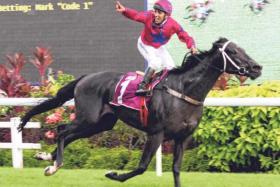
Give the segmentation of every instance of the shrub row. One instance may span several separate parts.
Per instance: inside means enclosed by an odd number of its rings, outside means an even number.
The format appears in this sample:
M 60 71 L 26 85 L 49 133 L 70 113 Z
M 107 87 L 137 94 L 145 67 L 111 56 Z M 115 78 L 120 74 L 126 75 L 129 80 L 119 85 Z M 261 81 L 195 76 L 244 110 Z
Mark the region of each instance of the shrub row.
M 65 149 L 64 156 L 64 168 L 68 168 L 71 169 L 76 168 L 99 169 L 131 170 L 136 168 L 141 158 L 142 152 L 141 150 L 130 150 L 126 148 L 122 147 L 110 148 L 100 148 L 94 147 L 86 140 L 79 140 L 76 142 L 71 144 Z M 182 171 L 207 171 L 208 167 L 208 161 L 202 158 L 197 156 L 197 149 L 194 149 L 186 152 L 184 157 L 184 161 L 182 165 Z M 24 150 L 24 167 L 44 167 L 50 164 L 49 162 L 45 161 L 38 161 L 32 156 L 37 152 L 33 150 Z M 11 150 L 0 150 L 0 166 L 11 166 Z M 163 171 L 172 171 L 172 154 L 164 154 L 162 159 Z M 43 150 L 49 152 L 50 152 L 54 149 L 54 145 L 50 146 L 43 143 Z M 154 157 L 148 169 L 151 170 L 155 170 L 155 166 L 156 162 Z
M 200 142 L 199 150 L 199 154 L 209 159 L 209 166 L 213 167 L 220 171 L 265 171 L 280 172 L 280 107 L 205 107 L 203 118 L 198 128 L 195 133 L 196 140 Z M 257 85 L 252 85 L 244 87 L 238 87 L 223 91 L 212 91 L 209 96 L 214 97 L 280 97 L 280 81 L 270 81 L 259 86 Z

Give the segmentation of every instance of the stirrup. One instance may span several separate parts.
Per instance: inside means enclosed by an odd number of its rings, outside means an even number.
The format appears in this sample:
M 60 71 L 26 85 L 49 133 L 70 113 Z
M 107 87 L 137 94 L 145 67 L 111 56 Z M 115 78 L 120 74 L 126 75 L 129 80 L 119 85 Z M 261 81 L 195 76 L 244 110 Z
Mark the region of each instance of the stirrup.
M 150 91 L 147 89 L 138 89 L 137 91 L 136 89 L 135 95 L 138 96 L 146 96 L 146 94 Z
M 140 89 L 136 91 L 135 94 L 137 96 L 151 96 L 152 94 L 152 90 L 148 89 Z

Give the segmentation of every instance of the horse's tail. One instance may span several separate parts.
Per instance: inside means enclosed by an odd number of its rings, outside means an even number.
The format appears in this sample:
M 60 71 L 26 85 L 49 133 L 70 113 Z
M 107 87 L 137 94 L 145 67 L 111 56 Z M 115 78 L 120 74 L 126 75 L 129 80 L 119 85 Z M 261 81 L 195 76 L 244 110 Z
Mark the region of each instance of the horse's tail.
M 27 122 L 34 116 L 38 114 L 43 113 L 52 109 L 62 106 L 65 102 L 74 98 L 74 90 L 76 85 L 84 76 L 81 77 L 69 83 L 65 86 L 58 90 L 58 91 L 55 97 L 47 100 L 34 107 L 29 111 L 22 117 L 20 125 L 18 130 L 21 131 L 22 131 Z

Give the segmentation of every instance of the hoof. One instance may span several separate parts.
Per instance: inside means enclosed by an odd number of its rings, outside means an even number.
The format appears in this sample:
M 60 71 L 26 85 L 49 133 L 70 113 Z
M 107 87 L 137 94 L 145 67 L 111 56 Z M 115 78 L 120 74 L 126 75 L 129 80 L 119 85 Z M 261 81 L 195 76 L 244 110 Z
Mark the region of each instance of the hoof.
M 52 161 L 52 155 L 49 153 L 43 152 L 39 152 L 35 154 L 34 157 L 35 159 L 39 160 Z
M 49 176 L 53 175 L 57 172 L 58 168 L 55 166 L 49 166 L 45 168 L 44 173 L 45 176 Z
M 115 180 L 119 180 L 117 179 L 118 175 L 117 172 L 114 172 L 110 171 L 106 173 L 105 176 L 110 179 Z
M 121 175 L 118 175 L 117 172 L 109 172 L 105 174 L 106 177 L 112 180 L 117 180 L 115 181 L 123 182 L 127 180 L 128 179 L 123 177 L 125 176 Z

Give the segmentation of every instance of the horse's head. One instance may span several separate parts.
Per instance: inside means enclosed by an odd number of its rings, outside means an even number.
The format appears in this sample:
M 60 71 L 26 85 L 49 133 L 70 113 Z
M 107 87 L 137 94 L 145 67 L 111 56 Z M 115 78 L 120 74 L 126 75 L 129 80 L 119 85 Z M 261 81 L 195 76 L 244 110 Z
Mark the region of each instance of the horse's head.
M 235 74 L 250 77 L 251 79 L 255 79 L 261 75 L 262 66 L 258 64 L 251 58 L 246 54 L 245 50 L 241 48 L 234 43 L 225 38 L 220 38 L 219 40 L 213 43 L 213 49 L 218 51 L 218 54 L 222 60 L 222 63 L 219 63 L 217 66 L 225 72 L 232 74 Z

